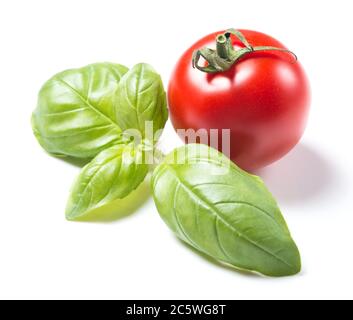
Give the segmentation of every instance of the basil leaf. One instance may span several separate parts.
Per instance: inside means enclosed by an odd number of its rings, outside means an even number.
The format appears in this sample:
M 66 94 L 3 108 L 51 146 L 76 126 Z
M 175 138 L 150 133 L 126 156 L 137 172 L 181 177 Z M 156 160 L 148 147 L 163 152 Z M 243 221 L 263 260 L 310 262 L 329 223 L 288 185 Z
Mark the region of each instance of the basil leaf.
M 204 145 L 197 145 L 193 144 L 177 149 L 166 157 L 164 161 L 155 169 L 152 179 L 153 194 L 157 208 L 162 218 L 178 237 L 200 251 L 216 259 L 232 265 L 237 268 L 261 273 L 270 276 L 284 276 L 299 273 L 301 266 L 299 251 L 291 237 L 287 226 L 275 201 L 260 178 L 244 172 L 219 152 Z
M 111 94 L 117 87 L 121 77 L 129 70 L 122 65 L 109 63 L 97 63 L 78 69 L 68 70 L 57 74 L 45 83 L 39 94 L 37 107 L 32 116 L 32 125 L 34 133 L 42 147 L 50 153 L 58 155 L 70 156 L 78 158 L 92 158 L 104 149 L 120 141 L 121 137 L 121 129 L 116 120 L 116 112 L 112 103 Z
M 148 172 L 148 165 L 144 164 L 145 153 L 142 146 L 136 147 L 131 144 L 127 145 L 120 144 L 109 148 L 102 152 L 87 165 L 83 169 L 73 185 L 66 209 L 66 217 L 70 220 L 76 220 L 84 218 L 89 215 L 94 210 L 102 207 L 117 199 L 124 198 L 139 186 L 145 178 Z
M 115 93 L 115 103 L 118 115 L 117 122 L 122 130 L 137 129 L 141 134 L 142 138 L 146 138 L 145 122 L 149 121 L 153 122 L 153 135 L 158 129 L 163 129 L 168 117 L 168 112 L 167 108 L 166 95 L 161 78 L 150 65 L 141 63 L 136 65 L 125 74 L 122 78 Z M 155 137 L 149 137 L 150 141 Z

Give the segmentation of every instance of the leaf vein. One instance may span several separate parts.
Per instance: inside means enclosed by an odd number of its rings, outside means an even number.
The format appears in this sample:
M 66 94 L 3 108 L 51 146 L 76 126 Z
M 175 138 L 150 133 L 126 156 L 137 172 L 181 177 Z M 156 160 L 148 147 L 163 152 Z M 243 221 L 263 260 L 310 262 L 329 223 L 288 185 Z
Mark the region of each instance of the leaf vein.
M 85 98 L 78 90 L 73 87 L 68 83 L 64 80 L 57 76 L 55 79 L 59 82 L 61 83 L 68 88 L 73 92 L 74 92 L 76 96 L 78 96 L 80 100 L 86 104 L 87 106 L 91 108 L 97 113 L 109 122 L 120 129 L 117 123 L 110 118 L 106 115 L 90 102 L 88 97 Z
M 213 204 L 208 202 L 202 198 L 199 194 L 195 192 L 189 184 L 184 181 L 181 180 L 175 171 L 172 167 L 168 165 L 169 168 L 174 172 L 175 176 L 179 183 L 185 190 L 187 192 L 192 195 L 190 196 L 196 198 L 208 209 L 209 213 L 210 212 L 214 215 L 218 216 L 219 218 L 226 226 L 240 237 L 244 238 L 247 241 L 254 246 L 270 255 L 279 261 L 290 267 L 294 267 L 274 253 L 269 250 L 265 248 L 242 233 L 233 226 L 226 220 L 222 217 L 217 208 Z

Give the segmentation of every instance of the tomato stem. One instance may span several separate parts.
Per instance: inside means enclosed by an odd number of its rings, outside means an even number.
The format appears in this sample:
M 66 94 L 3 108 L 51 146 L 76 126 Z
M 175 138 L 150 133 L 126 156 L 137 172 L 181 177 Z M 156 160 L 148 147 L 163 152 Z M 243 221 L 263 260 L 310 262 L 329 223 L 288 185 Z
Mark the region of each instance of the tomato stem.
M 221 34 L 217 36 L 216 41 L 216 48 L 218 56 L 222 58 L 223 59 L 229 60 L 229 44 L 227 40 L 227 37 L 223 34 Z
M 245 37 L 240 31 L 233 29 L 229 29 L 222 34 L 217 35 L 216 40 L 216 50 L 208 48 L 204 48 L 194 51 L 192 61 L 192 66 L 203 72 L 210 73 L 224 72 L 228 70 L 243 57 L 253 52 L 266 51 L 279 51 L 288 53 L 294 56 L 295 60 L 297 60 L 297 56 L 292 52 L 286 49 L 268 46 L 262 46 L 252 47 Z M 232 44 L 231 35 L 236 36 L 245 47 L 238 50 L 235 50 Z M 207 66 L 200 66 L 199 61 L 201 57 L 205 59 L 207 63 Z

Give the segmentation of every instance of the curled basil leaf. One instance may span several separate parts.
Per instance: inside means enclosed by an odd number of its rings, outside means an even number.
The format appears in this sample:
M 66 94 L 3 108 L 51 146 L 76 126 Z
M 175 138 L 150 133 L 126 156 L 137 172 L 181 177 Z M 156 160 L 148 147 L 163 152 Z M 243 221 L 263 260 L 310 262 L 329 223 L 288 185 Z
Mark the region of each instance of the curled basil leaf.
M 121 137 L 121 129 L 116 120 L 116 111 L 112 103 L 111 94 L 117 87 L 121 77 L 129 70 L 125 66 L 109 63 L 97 63 L 78 69 L 68 70 L 57 74 L 45 83 L 39 94 L 37 107 L 32 116 L 32 125 L 34 133 L 42 147 L 51 154 L 69 156 L 79 158 L 91 158 L 95 156 L 101 151 L 120 141 Z
M 137 147 L 132 144 L 126 145 L 121 144 L 108 148 L 102 152 L 87 165 L 83 169 L 73 185 L 66 209 L 66 217 L 70 220 L 79 220 L 84 218 L 89 215 L 94 210 L 102 207 L 117 199 L 121 199 L 127 196 L 141 184 L 145 178 L 148 172 L 148 167 L 145 163 L 146 153 L 142 145 Z
M 136 65 L 127 72 L 122 78 L 115 93 L 114 100 L 118 116 L 116 120 L 122 130 L 137 129 L 141 134 L 142 138 L 146 138 L 146 122 L 149 121 L 153 124 L 153 130 L 152 134 L 156 134 L 157 130 L 163 129 L 168 117 L 166 95 L 161 78 L 150 65 L 142 63 Z M 147 137 L 151 140 L 155 140 L 155 137 Z
M 260 178 L 249 174 L 240 169 L 219 152 L 206 146 L 192 144 L 175 150 L 155 169 L 152 179 L 153 194 L 157 208 L 161 216 L 166 223 L 178 237 L 200 251 L 216 259 L 232 265 L 237 268 L 261 273 L 270 276 L 284 276 L 296 274 L 301 270 L 300 254 L 292 238 L 278 206 Z

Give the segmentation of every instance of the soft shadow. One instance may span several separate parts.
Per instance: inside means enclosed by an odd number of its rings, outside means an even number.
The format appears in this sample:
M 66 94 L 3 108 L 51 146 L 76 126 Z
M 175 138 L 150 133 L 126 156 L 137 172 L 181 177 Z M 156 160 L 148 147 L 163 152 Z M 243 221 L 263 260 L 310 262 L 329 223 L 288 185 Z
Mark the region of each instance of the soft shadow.
M 195 248 L 176 237 L 176 240 L 183 246 L 189 250 L 193 251 L 193 253 L 200 257 L 202 259 L 215 266 L 219 268 L 221 268 L 234 274 L 234 273 L 239 274 L 250 277 L 259 278 L 266 278 L 266 277 L 256 273 L 244 270 L 239 269 L 225 263 L 218 261 L 215 259 L 195 249 Z
M 337 174 L 331 164 L 316 150 L 308 146 L 301 144 L 291 151 L 287 156 L 268 167 L 255 173 L 262 177 L 270 190 L 279 201 L 283 203 L 291 203 L 307 201 L 311 200 L 316 197 L 321 196 L 331 188 L 337 181 Z
M 149 199 L 151 194 L 150 189 L 150 179 L 148 176 L 140 186 L 129 195 L 125 198 L 116 200 L 100 208 L 93 210 L 87 215 L 83 218 L 76 220 L 79 222 L 96 222 L 104 223 L 111 222 L 119 220 L 126 218 L 130 216 L 134 213 Z
M 83 167 L 91 161 L 93 159 L 84 159 L 71 157 L 67 157 L 53 156 L 60 161 L 66 162 L 67 163 L 73 166 L 81 168 Z

